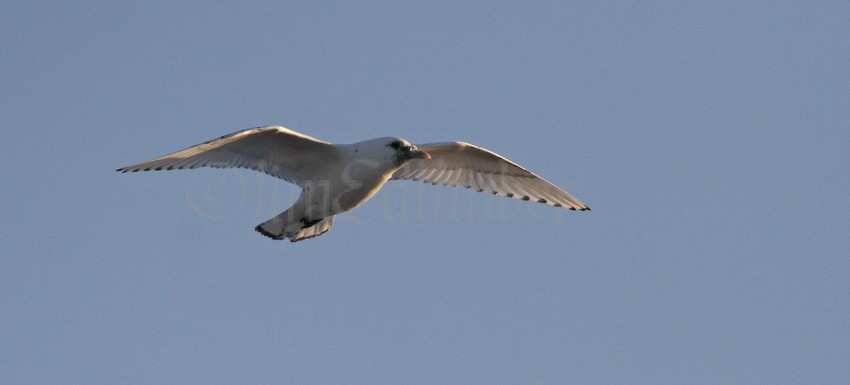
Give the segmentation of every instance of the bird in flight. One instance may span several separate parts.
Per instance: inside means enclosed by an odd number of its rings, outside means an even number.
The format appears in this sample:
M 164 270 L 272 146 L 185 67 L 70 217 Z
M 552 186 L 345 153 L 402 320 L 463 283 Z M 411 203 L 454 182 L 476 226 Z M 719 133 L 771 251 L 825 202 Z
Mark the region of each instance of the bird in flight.
M 373 197 L 387 181 L 403 179 L 455 187 L 463 187 L 506 197 L 541 203 L 573 210 L 591 210 L 585 204 L 566 192 L 506 158 L 486 149 L 463 142 L 448 142 L 413 145 L 401 138 L 389 137 L 373 139 L 351 144 L 331 144 L 280 126 L 267 126 L 238 131 L 149 161 L 117 169 L 121 173 L 157 170 L 190 169 L 202 167 L 225 168 L 244 168 L 259 171 L 295 184 L 303 190 L 293 206 L 282 213 L 256 226 L 255 230 L 272 239 L 295 242 L 324 234 L 331 228 L 335 215 L 355 209 Z

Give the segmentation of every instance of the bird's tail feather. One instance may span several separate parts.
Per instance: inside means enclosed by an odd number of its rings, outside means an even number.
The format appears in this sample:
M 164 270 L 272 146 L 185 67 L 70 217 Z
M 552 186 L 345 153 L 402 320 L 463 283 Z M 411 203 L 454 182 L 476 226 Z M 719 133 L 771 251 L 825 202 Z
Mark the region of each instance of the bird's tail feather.
M 296 242 L 301 240 L 315 237 L 323 234 L 331 228 L 333 222 L 334 216 L 330 216 L 315 220 L 308 220 L 305 218 L 294 219 L 289 217 L 288 212 L 285 212 L 255 227 L 255 230 L 268 237 L 277 240 L 289 238 L 291 242 Z

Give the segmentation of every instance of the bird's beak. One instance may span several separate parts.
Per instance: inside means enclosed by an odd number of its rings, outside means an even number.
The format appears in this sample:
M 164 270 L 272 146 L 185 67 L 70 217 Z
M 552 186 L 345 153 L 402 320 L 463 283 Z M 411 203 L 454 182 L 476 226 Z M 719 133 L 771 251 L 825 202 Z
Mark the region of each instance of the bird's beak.
M 404 151 L 406 156 L 411 159 L 431 159 L 431 156 L 426 152 L 421 151 L 417 150 L 415 146 L 409 146 L 411 147 L 407 147 Z

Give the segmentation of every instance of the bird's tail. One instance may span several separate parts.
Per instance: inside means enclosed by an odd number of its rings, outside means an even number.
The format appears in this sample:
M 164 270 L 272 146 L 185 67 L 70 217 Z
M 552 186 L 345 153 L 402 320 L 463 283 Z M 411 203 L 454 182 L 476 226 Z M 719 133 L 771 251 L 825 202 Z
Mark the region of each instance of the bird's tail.
M 334 216 L 329 216 L 314 220 L 309 220 L 306 218 L 293 219 L 289 213 L 289 209 L 281 214 L 271 219 L 256 226 L 255 230 L 268 237 L 277 240 L 289 238 L 291 242 L 296 242 L 301 240 L 315 237 L 323 234 L 331 228 L 333 222 Z

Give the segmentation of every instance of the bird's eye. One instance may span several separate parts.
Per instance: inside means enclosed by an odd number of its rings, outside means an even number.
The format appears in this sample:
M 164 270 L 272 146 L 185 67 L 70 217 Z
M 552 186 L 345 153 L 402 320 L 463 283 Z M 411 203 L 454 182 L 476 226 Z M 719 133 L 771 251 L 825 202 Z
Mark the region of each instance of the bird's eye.
M 393 149 L 397 149 L 401 147 L 402 143 L 399 141 L 394 141 L 390 143 L 390 145 Z

